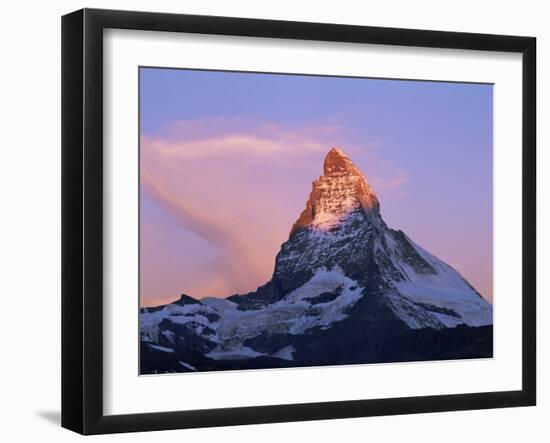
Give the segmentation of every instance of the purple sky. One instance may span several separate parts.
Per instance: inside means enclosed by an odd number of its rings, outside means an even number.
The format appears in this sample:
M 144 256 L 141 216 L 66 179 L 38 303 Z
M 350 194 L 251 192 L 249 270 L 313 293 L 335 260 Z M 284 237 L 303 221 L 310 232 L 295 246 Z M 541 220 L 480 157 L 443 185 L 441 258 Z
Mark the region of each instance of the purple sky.
M 331 146 L 340 146 L 363 172 L 381 201 L 381 213 L 389 227 L 402 230 L 421 246 L 456 268 L 487 300 L 492 300 L 492 85 L 238 73 L 142 68 L 140 74 L 141 178 L 140 271 L 141 305 L 150 306 L 174 300 L 183 292 L 196 297 L 223 296 L 250 291 L 270 279 L 277 251 L 303 208 L 311 189 L 311 182 L 321 174 L 323 158 Z

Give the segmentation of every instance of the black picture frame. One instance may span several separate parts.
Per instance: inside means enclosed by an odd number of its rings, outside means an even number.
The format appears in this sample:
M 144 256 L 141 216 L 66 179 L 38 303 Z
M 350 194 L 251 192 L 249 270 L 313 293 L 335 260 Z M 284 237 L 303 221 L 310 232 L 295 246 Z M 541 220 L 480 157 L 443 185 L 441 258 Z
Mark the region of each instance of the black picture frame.
M 536 405 L 536 117 L 536 38 L 525 37 L 417 30 L 207 16 L 83 9 L 64 16 L 62 20 L 62 426 L 82 434 L 96 434 L 295 421 L 523 406 Z M 103 273 L 103 43 L 103 31 L 108 28 L 324 41 L 509 52 L 522 54 L 523 74 L 522 120 L 523 184 L 522 218 L 523 222 L 522 317 L 522 390 L 510 391 L 314 403 L 118 415 L 105 415 L 103 411 L 103 302 L 102 295 Z

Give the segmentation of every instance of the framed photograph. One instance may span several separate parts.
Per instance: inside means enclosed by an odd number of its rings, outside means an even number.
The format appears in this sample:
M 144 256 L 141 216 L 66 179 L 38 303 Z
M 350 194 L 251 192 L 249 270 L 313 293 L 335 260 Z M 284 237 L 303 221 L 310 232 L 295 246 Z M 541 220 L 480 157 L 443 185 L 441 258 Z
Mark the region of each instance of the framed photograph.
M 536 405 L 535 277 L 536 241 L 535 75 L 535 38 L 236 18 L 83 9 L 62 17 L 62 171 L 63 175 L 62 426 L 83 434 L 93 434 Z

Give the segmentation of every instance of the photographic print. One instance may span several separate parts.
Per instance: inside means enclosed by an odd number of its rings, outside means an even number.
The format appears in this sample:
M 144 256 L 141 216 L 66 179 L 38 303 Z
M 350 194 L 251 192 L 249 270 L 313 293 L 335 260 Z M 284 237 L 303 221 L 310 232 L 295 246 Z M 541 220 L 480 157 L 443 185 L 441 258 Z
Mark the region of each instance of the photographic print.
M 139 78 L 140 160 L 139 281 L 140 375 L 152 374 L 488 358 L 493 358 L 493 86 L 489 84 L 140 67 Z

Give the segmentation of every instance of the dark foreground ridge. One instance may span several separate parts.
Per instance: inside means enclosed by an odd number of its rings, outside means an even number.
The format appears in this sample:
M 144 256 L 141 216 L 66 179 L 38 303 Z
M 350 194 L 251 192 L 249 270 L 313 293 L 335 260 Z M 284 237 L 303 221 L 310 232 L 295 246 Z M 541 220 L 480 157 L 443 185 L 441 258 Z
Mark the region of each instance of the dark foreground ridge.
M 476 327 L 459 326 L 441 330 L 427 328 L 406 331 L 386 338 L 382 342 L 356 339 L 342 345 L 336 337 L 328 337 L 318 336 L 303 353 L 303 361 L 298 354 L 293 362 L 276 357 L 262 356 L 247 359 L 227 360 L 214 360 L 196 352 L 182 351 L 166 352 L 155 349 L 142 341 L 140 350 L 141 368 L 141 375 L 187 372 L 256 369 L 323 366 L 330 365 L 343 365 L 431 361 L 488 358 L 493 358 L 493 326 Z

